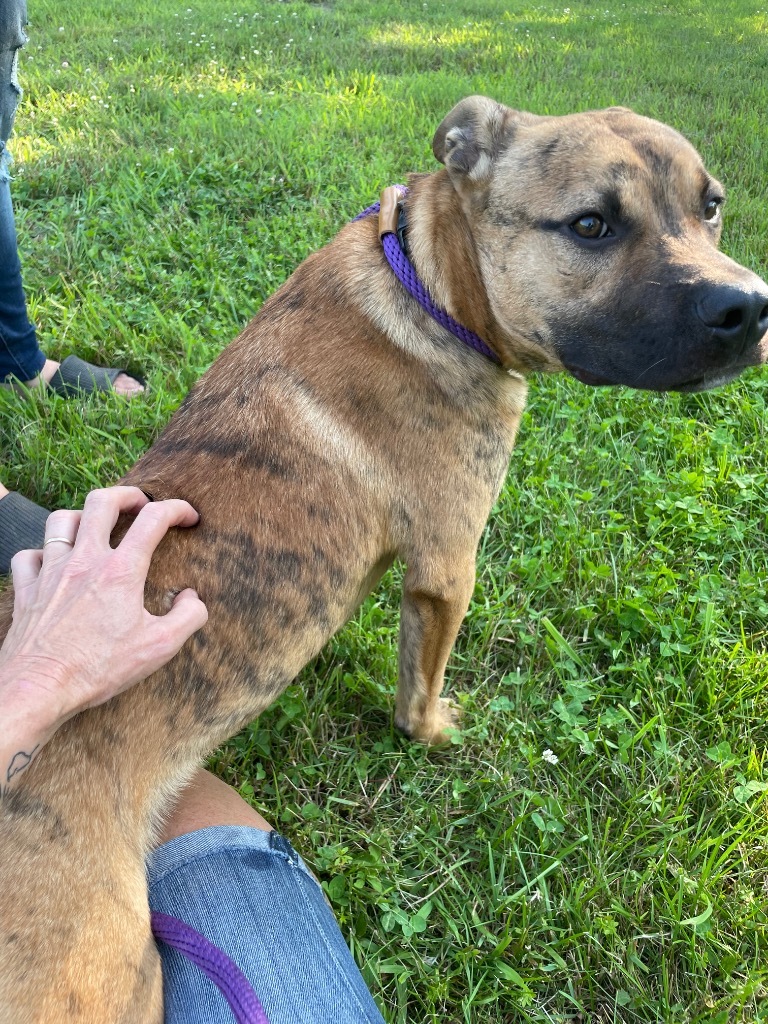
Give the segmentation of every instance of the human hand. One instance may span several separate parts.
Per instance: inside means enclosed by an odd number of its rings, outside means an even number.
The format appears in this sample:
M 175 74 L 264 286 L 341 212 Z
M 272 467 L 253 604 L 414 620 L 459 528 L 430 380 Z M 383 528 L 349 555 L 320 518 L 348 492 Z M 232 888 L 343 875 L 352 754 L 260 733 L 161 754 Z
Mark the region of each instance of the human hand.
M 36 723 L 36 735 L 43 743 L 60 724 L 77 712 L 103 702 L 154 672 L 179 651 L 183 643 L 207 621 L 207 609 L 191 588 L 178 593 L 168 614 L 154 617 L 144 607 L 144 586 L 152 554 L 170 526 L 194 526 L 200 517 L 186 501 L 175 499 L 152 503 L 138 488 L 120 486 L 89 493 L 82 512 L 57 510 L 48 517 L 44 550 L 19 552 L 11 562 L 15 594 L 13 622 L 0 652 L 0 697 L 11 718 Z M 110 534 L 121 512 L 136 516 L 117 548 L 110 548 Z

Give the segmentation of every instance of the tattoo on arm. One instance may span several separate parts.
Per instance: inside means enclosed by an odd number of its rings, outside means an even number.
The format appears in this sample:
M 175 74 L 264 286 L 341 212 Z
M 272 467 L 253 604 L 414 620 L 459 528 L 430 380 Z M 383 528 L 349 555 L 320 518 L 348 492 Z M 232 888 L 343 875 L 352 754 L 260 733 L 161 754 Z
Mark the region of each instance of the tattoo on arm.
M 6 781 L 9 785 L 13 778 L 25 770 L 30 765 L 41 745 L 37 744 L 30 753 L 19 751 L 14 755 L 9 764 L 7 771 Z

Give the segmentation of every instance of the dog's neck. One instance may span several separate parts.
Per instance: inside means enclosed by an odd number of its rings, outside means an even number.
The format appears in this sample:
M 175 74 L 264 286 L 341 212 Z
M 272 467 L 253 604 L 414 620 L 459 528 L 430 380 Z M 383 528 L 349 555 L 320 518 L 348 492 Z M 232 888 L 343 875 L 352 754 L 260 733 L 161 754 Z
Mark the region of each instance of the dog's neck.
M 480 271 L 474 240 L 459 198 L 446 172 L 428 175 L 416 175 L 409 179 L 409 192 L 404 202 L 408 221 L 408 240 L 411 261 L 436 304 L 442 307 L 458 322 L 479 336 L 497 355 L 504 366 L 508 368 L 500 327 L 492 313 Z

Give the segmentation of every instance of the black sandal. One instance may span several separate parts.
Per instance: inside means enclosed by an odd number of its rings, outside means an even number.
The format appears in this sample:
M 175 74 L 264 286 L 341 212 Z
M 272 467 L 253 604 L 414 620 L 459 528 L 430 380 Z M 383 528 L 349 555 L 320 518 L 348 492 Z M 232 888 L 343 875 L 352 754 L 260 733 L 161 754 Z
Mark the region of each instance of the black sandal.
M 17 492 L 10 492 L 0 499 L 0 574 L 9 574 L 12 557 L 21 550 L 42 548 L 46 521 L 50 514 L 48 510 L 37 505 Z
M 121 373 L 125 373 L 144 387 L 145 380 L 133 373 L 121 368 L 103 368 L 92 364 L 74 355 L 70 355 L 63 360 L 47 385 L 50 390 L 65 397 L 93 393 L 97 391 L 109 391 L 113 389 L 114 382 Z

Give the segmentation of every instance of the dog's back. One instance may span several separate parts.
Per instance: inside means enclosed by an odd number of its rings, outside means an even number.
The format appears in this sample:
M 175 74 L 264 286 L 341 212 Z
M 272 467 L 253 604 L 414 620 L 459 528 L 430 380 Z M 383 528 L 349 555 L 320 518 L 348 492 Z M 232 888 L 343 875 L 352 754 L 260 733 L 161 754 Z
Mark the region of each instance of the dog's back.
M 437 351 L 431 364 L 393 343 L 360 307 L 371 293 L 390 288 L 388 268 L 379 265 L 356 295 L 354 280 L 361 265 L 381 264 L 375 222 L 350 226 L 336 241 L 306 262 L 197 384 L 159 439 L 122 481 L 138 485 L 154 498 L 186 497 L 202 515 L 196 529 L 171 531 L 154 557 L 145 591 L 148 610 L 163 613 L 179 589 L 194 586 L 208 607 L 209 621 L 169 664 L 132 690 L 70 721 L 51 740 L 13 795 L 4 800 L 0 844 L 6 855 L 0 931 L 14 940 L 0 949 L 0 1022 L 13 1024 L 70 1019 L 150 1023 L 162 1017 L 158 960 L 149 929 L 142 865 L 158 818 L 203 755 L 270 704 L 352 613 L 397 555 L 421 569 L 427 588 L 445 576 L 445 557 L 473 552 L 504 471 L 525 392 L 524 385 L 464 350 Z M 3 612 L 8 618 L 11 595 L 3 595 Z M 46 927 L 31 911 L 44 907 Z

